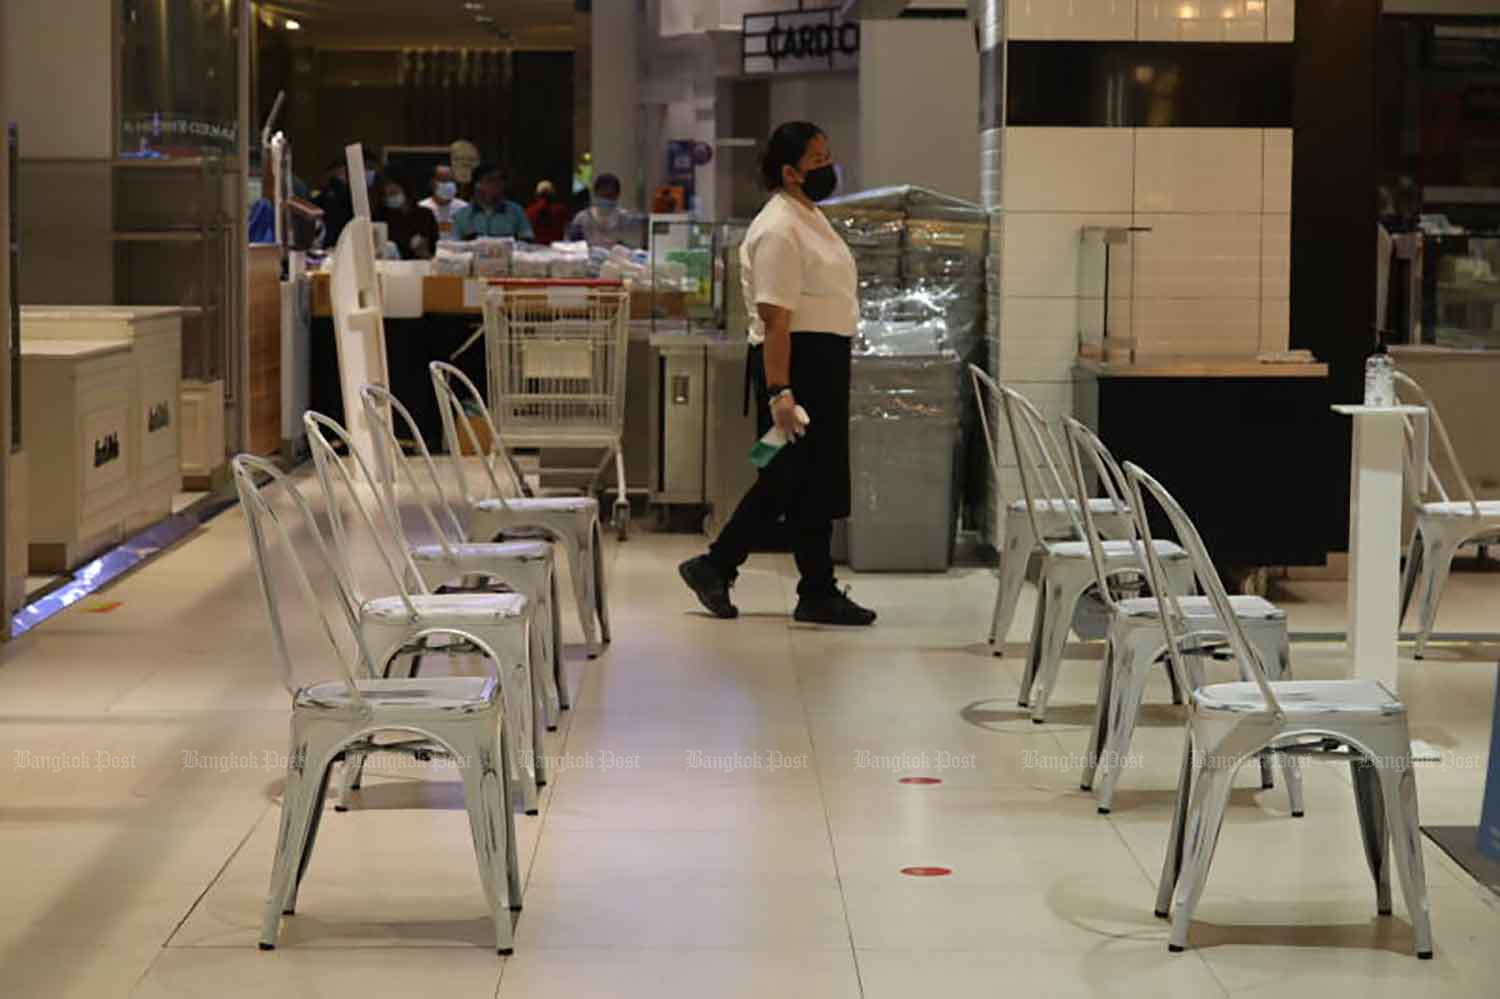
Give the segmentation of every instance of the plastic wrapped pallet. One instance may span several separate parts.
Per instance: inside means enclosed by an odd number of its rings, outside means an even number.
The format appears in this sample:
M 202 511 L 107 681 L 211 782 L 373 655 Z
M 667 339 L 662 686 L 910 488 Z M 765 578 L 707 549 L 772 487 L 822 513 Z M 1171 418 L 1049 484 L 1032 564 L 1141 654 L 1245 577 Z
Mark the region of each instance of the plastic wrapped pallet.
M 959 360 L 951 355 L 889 353 L 859 357 L 852 376 L 850 440 L 851 450 L 852 508 L 847 527 L 848 562 L 856 571 L 941 572 L 950 567 L 956 533 L 957 496 L 956 477 L 961 405 Z M 901 341 L 918 340 L 910 327 L 888 329 L 884 343 L 893 352 Z
M 440 246 L 432 262 L 432 274 L 446 276 L 469 277 L 473 273 L 474 263 L 474 256 L 470 253 L 453 251 Z

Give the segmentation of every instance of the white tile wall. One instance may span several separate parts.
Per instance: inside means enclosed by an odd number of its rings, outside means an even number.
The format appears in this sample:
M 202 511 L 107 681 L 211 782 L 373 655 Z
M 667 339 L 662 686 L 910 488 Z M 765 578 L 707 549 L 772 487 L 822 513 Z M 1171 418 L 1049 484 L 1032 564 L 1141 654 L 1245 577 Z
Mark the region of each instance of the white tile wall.
M 1281 299 L 1290 298 L 1291 262 L 1291 214 L 1268 214 L 1262 217 L 1261 278 L 1261 293 L 1263 297 Z
M 1001 306 L 1002 338 L 1000 356 L 1000 376 L 1008 384 L 1015 381 L 1057 383 L 1071 378 L 1077 352 L 1080 315 L 1079 300 L 1075 298 L 1022 298 L 1006 297 Z
M 1136 298 L 1133 302 L 1133 321 L 1136 338 L 1150 343 L 1152 353 L 1159 354 L 1212 355 L 1252 355 L 1258 352 L 1262 334 L 1259 299 L 1209 299 L 1193 300 Z
M 1007 211 L 1004 224 L 1003 257 L 1005 268 L 1004 295 L 1021 297 L 1076 297 L 1080 295 L 1102 295 L 1103 273 L 1080 275 L 1080 230 L 1086 226 L 1131 226 L 1133 217 L 1128 213 L 1112 214 L 1031 213 Z M 1111 291 L 1128 294 L 1131 270 L 1128 245 L 1111 253 Z M 1080 284 L 1081 278 L 1090 284 Z
M 1006 11 L 1009 37 L 1013 40 L 1127 40 L 1136 38 L 1136 0 L 1010 0 Z
M 1004 203 L 1008 211 L 1021 212 L 1130 213 L 1133 209 L 1134 131 L 1130 129 L 1084 128 L 1016 128 L 1007 130 Z
M 1138 10 L 1138 39 L 1150 41 L 1217 42 L 1264 42 L 1267 37 L 1267 15 L 1265 0 L 1140 0 Z
M 1295 40 L 1295 16 L 1296 0 L 1266 0 L 1268 17 L 1267 26 L 1267 41 L 1272 42 L 1291 42 Z
M 1136 224 L 1152 230 L 1136 234 L 1134 295 L 1138 298 L 1166 298 L 1189 299 L 1229 298 L 1258 299 L 1262 293 L 1262 238 L 1260 214 L 1143 214 L 1136 216 Z
M 1135 191 L 1135 212 L 1261 212 L 1263 189 L 1264 130 L 1255 129 L 1147 128 L 1136 130 Z
M 1288 351 L 1290 340 L 1290 299 L 1264 298 L 1261 303 L 1261 327 L 1260 350 L 1266 352 Z
M 1263 191 L 1262 210 L 1266 212 L 1284 213 L 1291 212 L 1293 160 L 1293 133 L 1291 129 L 1269 129 L 1264 132 Z

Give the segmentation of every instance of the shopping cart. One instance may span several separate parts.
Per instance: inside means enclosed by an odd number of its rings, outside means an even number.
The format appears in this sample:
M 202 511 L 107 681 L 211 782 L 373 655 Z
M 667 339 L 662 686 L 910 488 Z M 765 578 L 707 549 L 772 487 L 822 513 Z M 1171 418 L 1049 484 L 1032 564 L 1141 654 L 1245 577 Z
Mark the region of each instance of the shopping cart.
M 628 534 L 630 509 L 627 496 L 622 445 L 629 306 L 629 295 L 620 281 L 564 279 L 494 279 L 486 294 L 483 308 L 489 385 L 489 403 L 504 449 L 544 449 L 568 452 L 603 450 L 603 457 L 595 467 L 543 469 L 545 474 L 563 477 L 582 476 L 592 494 L 613 457 L 617 485 L 612 522 L 622 541 Z

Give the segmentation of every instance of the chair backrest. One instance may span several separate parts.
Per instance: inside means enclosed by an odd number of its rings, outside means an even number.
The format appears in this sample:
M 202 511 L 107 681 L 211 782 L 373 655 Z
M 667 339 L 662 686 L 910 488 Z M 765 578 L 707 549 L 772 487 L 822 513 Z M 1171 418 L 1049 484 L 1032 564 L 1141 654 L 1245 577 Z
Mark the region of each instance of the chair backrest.
M 426 473 L 427 483 L 436 499 L 430 503 L 413 469 L 413 461 L 396 461 L 396 474 L 391 477 L 391 491 L 385 502 L 388 511 L 393 514 L 397 535 L 404 549 L 410 549 L 411 545 L 401 521 L 395 486 L 402 481 L 408 487 L 431 533 L 450 557 L 454 554 L 454 545 L 465 541 L 463 522 L 453 507 L 443 486 L 438 468 L 410 411 L 386 388 L 374 384 L 361 386 L 361 396 L 367 419 L 380 447 L 392 449 L 395 454 L 400 454 L 400 438 L 396 429 L 396 420 L 400 421 L 411 438 L 416 454 L 415 464 Z
M 490 491 L 489 497 L 504 503 L 510 496 L 530 496 L 523 476 L 505 445 L 480 391 L 462 370 L 446 362 L 434 361 L 428 367 L 442 418 L 446 445 L 461 500 L 471 502 L 480 495 L 470 490 L 464 460 L 465 444 L 481 461 Z M 489 437 L 488 443 L 481 441 L 471 421 L 471 415 L 481 418 Z
M 420 588 L 423 584 L 405 543 L 397 510 L 392 510 L 380 486 L 347 429 L 327 415 L 309 411 L 304 414 L 304 424 L 332 530 L 336 568 L 356 608 L 363 603 L 354 568 L 353 549 L 344 519 L 344 499 L 348 500 L 373 543 L 389 581 L 389 590 L 401 598 L 409 614 L 416 614 L 407 581 Z M 368 490 L 383 524 L 379 524 L 360 494 L 361 484 Z M 347 461 L 338 452 L 334 444 L 342 444 L 348 455 Z M 349 471 L 351 462 L 358 473 L 357 477 Z
M 1243 676 L 1253 681 L 1260 690 L 1266 710 L 1279 719 L 1285 715 L 1272 690 L 1267 669 L 1255 647 L 1249 642 L 1235 613 L 1227 592 L 1202 539 L 1186 512 L 1162 485 L 1137 465 L 1127 462 L 1124 467 L 1125 479 L 1130 491 L 1130 504 L 1142 542 L 1142 548 L 1152 590 L 1156 598 L 1166 637 L 1171 665 L 1180 682 L 1189 690 L 1202 686 L 1202 671 L 1189 643 L 1194 630 L 1168 580 L 1161 557 L 1154 544 L 1145 498 L 1148 493 L 1163 512 L 1176 535 L 1178 543 L 1187 553 L 1201 589 L 1206 594 L 1219 618 Z
M 1398 395 L 1404 403 L 1425 407 L 1427 412 L 1430 429 L 1434 431 L 1444 459 L 1452 473 L 1458 489 L 1459 498 L 1470 505 L 1472 515 L 1480 517 L 1480 509 L 1470 482 L 1463 470 L 1444 424 L 1432 399 L 1416 380 L 1398 370 L 1393 373 Z M 1425 497 L 1428 483 L 1436 490 L 1441 502 L 1452 502 L 1451 495 L 1430 456 L 1417 446 L 1419 439 L 1409 417 L 1406 421 L 1406 475 L 1408 498 L 1415 505 L 1420 505 Z
M 314 612 L 339 664 L 341 677 L 353 702 L 363 708 L 364 700 L 355 682 L 355 666 L 361 665 L 366 676 L 373 672 L 373 665 L 359 629 L 355 607 L 344 587 L 343 578 L 310 505 L 287 475 L 270 461 L 250 455 L 239 455 L 230 464 L 249 531 L 258 580 L 272 630 L 272 640 L 284 687 L 295 697 L 298 689 L 293 661 L 288 644 L 281 595 L 272 575 L 272 553 L 279 543 L 296 580 L 299 594 Z M 351 663 L 337 637 L 336 629 L 312 583 L 303 560 L 304 551 L 314 555 L 320 568 L 335 580 L 339 607 L 354 648 L 362 663 Z M 273 489 L 280 489 L 299 513 L 303 529 L 315 543 L 310 547 L 295 543 L 290 530 L 267 493 Z M 257 476 L 267 479 L 264 487 L 257 482 Z
M 1037 511 L 1052 504 L 1064 511 L 1078 539 L 1084 536 L 1084 525 L 1070 500 L 1073 491 L 1061 472 L 1061 448 L 1040 412 L 1021 394 L 997 382 L 976 365 L 970 364 L 970 372 L 975 386 L 980 415 L 993 472 L 998 484 L 1002 471 L 990 415 L 995 402 L 1005 418 L 1022 488 L 1025 512 L 1032 525 L 1034 536 L 1045 546 L 1049 534 L 1055 536 L 1055 529 L 1045 529 Z
M 1063 421 L 1065 437 L 1068 443 L 1069 469 L 1084 529 L 1084 537 L 1088 545 L 1102 599 L 1107 606 L 1113 607 L 1114 603 L 1105 566 L 1103 539 L 1092 513 L 1088 485 L 1091 475 L 1098 478 L 1107 497 L 1117 510 L 1126 511 L 1128 490 L 1123 471 L 1103 441 L 1080 421 L 1070 417 Z M 1131 517 L 1132 539 L 1139 550 L 1138 532 Z

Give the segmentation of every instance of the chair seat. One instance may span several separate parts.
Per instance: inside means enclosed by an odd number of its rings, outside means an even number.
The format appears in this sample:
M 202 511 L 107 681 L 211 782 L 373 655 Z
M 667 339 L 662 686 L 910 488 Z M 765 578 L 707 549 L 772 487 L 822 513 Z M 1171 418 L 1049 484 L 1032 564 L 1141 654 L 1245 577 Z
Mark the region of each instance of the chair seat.
M 418 618 L 428 622 L 462 622 L 472 624 L 496 623 L 524 618 L 529 608 L 525 596 L 512 593 L 455 593 L 412 595 L 410 599 Z M 370 619 L 405 622 L 411 618 L 404 600 L 398 596 L 370 599 L 361 607 L 361 616 Z
M 435 677 L 415 679 L 361 679 L 357 683 L 360 692 L 372 707 L 378 710 L 424 712 L 477 712 L 490 708 L 495 701 L 497 686 L 494 676 L 473 677 Z M 304 688 L 296 693 L 294 703 L 296 707 L 329 710 L 352 709 L 354 705 L 348 686 L 340 681 L 331 681 Z
M 1474 518 L 1473 507 L 1466 501 L 1449 501 L 1447 502 L 1431 502 L 1423 503 L 1421 509 L 1423 514 L 1428 516 Z M 1500 500 L 1482 500 L 1477 503 L 1480 519 L 1500 521 Z
M 533 513 L 543 512 L 550 513 L 580 513 L 598 510 L 598 501 L 591 497 L 530 497 L 501 499 L 492 497 L 476 501 L 473 505 L 476 510 L 485 512 L 506 511 Z
M 551 557 L 552 547 L 543 541 L 519 541 L 496 543 L 450 543 L 446 548 L 439 544 L 428 544 L 412 546 L 410 553 L 415 562 L 423 564 L 442 564 L 457 565 L 483 563 L 512 563 L 544 561 Z
M 1286 613 L 1274 604 L 1258 596 L 1236 595 L 1229 598 L 1236 618 L 1243 621 L 1266 620 L 1285 620 Z M 1153 597 L 1121 599 L 1116 605 L 1127 617 L 1160 620 L 1160 610 L 1157 600 Z M 1178 605 L 1187 618 L 1195 620 L 1218 620 L 1219 616 L 1208 596 L 1178 597 Z
M 1072 499 L 1050 498 L 1032 501 L 1031 508 L 1039 513 L 1050 513 L 1064 516 L 1068 509 L 1078 510 L 1078 502 Z M 1088 501 L 1090 513 L 1098 515 L 1129 514 L 1128 508 L 1123 508 L 1108 498 L 1092 498 Z M 1008 510 L 1023 513 L 1027 510 L 1027 500 L 1019 499 L 1008 504 Z
M 1289 717 L 1325 715 L 1397 716 L 1405 713 L 1405 705 L 1375 680 L 1350 679 L 1321 681 L 1301 680 L 1274 682 L 1272 688 L 1280 705 Z M 1242 681 L 1207 685 L 1192 692 L 1193 703 L 1204 710 L 1240 713 L 1263 711 L 1266 707 L 1258 684 Z
M 1107 561 L 1134 564 L 1140 563 L 1135 542 L 1127 541 L 1107 540 L 1102 543 L 1103 554 Z M 1048 556 L 1072 560 L 1088 560 L 1092 558 L 1087 541 L 1068 541 L 1048 545 Z M 1166 561 L 1187 560 L 1187 553 L 1173 541 L 1155 541 L 1153 545 L 1156 552 Z

